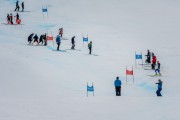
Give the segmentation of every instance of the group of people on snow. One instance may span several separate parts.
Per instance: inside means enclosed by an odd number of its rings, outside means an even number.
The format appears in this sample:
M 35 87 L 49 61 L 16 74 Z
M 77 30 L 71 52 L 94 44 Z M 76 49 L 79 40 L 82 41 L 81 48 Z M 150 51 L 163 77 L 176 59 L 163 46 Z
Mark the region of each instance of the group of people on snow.
M 154 53 L 152 52 L 149 51 L 151 50 L 147 50 L 147 54 L 145 56 L 147 57 L 145 61 L 147 64 L 151 64 L 152 71 L 153 70 L 155 70 L 155 75 L 159 75 L 157 74 L 161 75 L 160 71 L 160 67 L 161 65 L 159 61 L 157 61 L 157 59 Z M 115 89 L 116 95 L 117 96 L 121 96 L 121 89 L 122 83 L 120 79 L 118 78 L 120 77 L 116 77 L 115 81 L 114 82 Z M 156 83 L 158 86 L 158 88 L 156 92 L 157 96 L 162 96 L 161 92 L 162 90 L 162 83 L 163 83 L 161 79 L 158 79 L 158 82 Z
M 59 33 L 56 38 L 57 48 L 58 51 L 59 49 L 61 42 L 63 34 L 63 28 L 60 28 L 59 31 Z M 72 43 L 71 49 L 74 50 L 75 48 L 75 37 L 74 35 L 71 39 L 71 45 Z M 88 43 L 89 54 L 93 53 L 92 52 L 92 41 L 89 42 L 91 43 Z
M 155 70 L 155 75 L 161 75 L 160 71 L 160 67 L 161 65 L 159 61 L 157 61 L 157 58 L 153 52 L 150 52 L 150 50 L 147 50 L 147 55 L 144 55 L 147 57 L 145 61 L 147 64 L 151 64 L 152 71 L 153 70 Z M 151 60 L 152 57 L 152 62 Z
M 38 37 L 38 35 L 33 33 L 29 35 L 28 38 L 29 45 L 32 44 L 33 46 L 34 43 L 38 43 L 35 45 L 40 45 L 40 42 L 42 46 L 44 44 L 45 47 L 47 44 L 47 38 L 46 33 L 39 36 L 41 37 Z
M 20 17 L 18 13 L 17 13 L 14 17 L 12 13 L 8 14 L 7 15 L 7 20 L 8 24 L 12 24 L 13 25 L 14 24 L 13 19 L 14 18 L 16 18 L 16 24 L 20 24 L 21 22 L 21 21 Z
M 159 61 L 157 61 L 157 58 L 153 52 L 150 52 L 150 50 L 147 50 L 147 55 L 144 55 L 148 57 L 147 58 L 145 62 L 148 64 L 151 64 L 151 69 L 154 70 L 155 70 L 155 75 L 157 75 L 161 76 L 160 67 L 161 65 Z M 162 85 L 162 80 L 160 79 L 159 78 L 158 83 L 155 84 L 158 84 L 158 90 L 156 92 L 157 96 L 163 96 L 161 95 Z M 151 60 L 152 57 L 152 62 Z
M 14 11 L 19 11 L 20 10 L 19 1 L 16 2 L 16 7 Z M 21 10 L 23 13 L 24 9 L 24 2 L 22 2 L 21 5 L 22 10 Z
M 115 78 L 114 84 L 116 96 L 121 96 L 121 89 L 122 83 L 120 79 L 118 78 L 120 77 L 116 77 L 116 80 Z M 156 84 L 158 85 L 158 88 L 156 92 L 157 96 L 162 96 L 161 92 L 162 90 L 162 83 L 163 83 L 161 79 L 160 78 Z
M 8 14 L 7 15 L 7 23 L 11 25 L 16 24 L 14 23 L 18 24 L 21 24 L 21 20 L 19 14 L 18 13 L 14 16 L 13 15 L 12 13 Z M 19 12 L 20 8 L 19 3 L 19 1 L 16 2 L 16 7 L 14 11 L 15 11 Z M 22 10 L 21 10 L 23 13 L 24 9 L 24 2 L 22 2 L 21 5 Z M 15 20 L 17 21 L 13 22 L 13 19 L 14 17 L 17 18 Z

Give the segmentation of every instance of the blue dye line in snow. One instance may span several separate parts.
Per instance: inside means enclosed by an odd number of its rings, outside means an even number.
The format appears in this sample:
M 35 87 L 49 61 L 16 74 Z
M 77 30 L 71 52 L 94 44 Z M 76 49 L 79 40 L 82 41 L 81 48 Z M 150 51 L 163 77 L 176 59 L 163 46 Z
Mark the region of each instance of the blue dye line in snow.
M 138 85 L 139 86 L 148 91 L 154 91 L 156 88 L 151 85 L 148 84 L 144 82 Z
M 57 51 L 57 49 L 50 46 L 47 46 L 48 49 L 53 51 L 62 52 L 67 52 L 65 50 L 61 50 Z
M 50 50 L 55 50 L 53 47 L 49 46 L 46 47 Z

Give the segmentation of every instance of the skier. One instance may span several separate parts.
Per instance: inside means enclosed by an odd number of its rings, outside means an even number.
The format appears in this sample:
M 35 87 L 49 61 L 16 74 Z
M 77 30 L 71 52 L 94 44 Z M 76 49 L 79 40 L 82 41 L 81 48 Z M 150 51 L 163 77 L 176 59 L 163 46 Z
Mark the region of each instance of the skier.
M 147 50 L 147 55 L 144 55 L 148 57 L 147 58 L 145 62 L 147 63 L 151 63 L 151 55 L 149 50 Z
M 33 33 L 29 35 L 28 40 L 29 44 L 31 44 L 34 33 Z
M 21 21 L 19 17 L 19 16 L 18 12 L 15 17 L 16 17 L 16 23 L 19 24 L 21 23 Z
M 20 19 L 19 18 L 19 14 L 17 12 L 16 16 L 13 17 L 16 17 L 16 20 Z
M 23 1 L 21 5 L 22 9 L 22 13 L 24 10 L 24 3 Z
M 42 46 L 43 42 L 43 39 L 44 35 L 41 35 L 39 39 L 38 45 L 40 42 Z
M 153 57 L 151 66 L 154 71 L 155 69 L 156 63 L 156 59 L 157 61 L 155 54 Z
M 72 45 L 71 49 L 75 49 L 75 36 L 73 36 L 71 40 Z
M 7 16 L 7 20 L 8 24 L 11 24 L 10 19 L 10 17 L 8 13 Z
M 60 28 L 59 30 L 59 34 L 62 38 L 63 34 L 63 28 Z
M 88 43 L 89 54 L 91 54 L 92 50 L 92 41 L 90 41 L 89 45 Z
M 114 82 L 115 89 L 116 93 L 116 96 L 121 96 L 121 84 L 122 86 L 121 79 L 120 81 L 118 76 Z
M 37 42 L 37 46 L 38 44 L 39 46 L 38 37 L 36 33 L 34 37 L 33 36 L 34 40 L 32 44 L 32 46 L 34 42 Z
M 161 75 L 160 70 L 160 62 L 158 60 L 157 63 L 158 68 L 156 69 L 155 70 L 155 75 L 158 75 L 159 73 L 159 77 Z
M 13 16 L 11 12 L 9 18 L 10 16 L 10 23 L 13 24 Z
M 157 96 L 163 96 L 161 94 L 162 86 L 162 82 L 159 78 L 158 83 L 155 84 L 158 84 L 158 90 L 156 92 Z
M 19 2 L 18 4 L 19 1 L 16 2 L 16 7 L 14 11 L 18 10 L 18 12 L 20 7 L 19 6 Z
M 44 36 L 43 35 L 44 42 L 44 46 L 48 45 L 47 44 L 47 39 L 46 32 Z
M 56 40 L 56 42 L 58 46 L 57 47 L 57 51 L 59 51 L 59 49 L 61 41 L 61 36 L 59 35 L 57 35 Z

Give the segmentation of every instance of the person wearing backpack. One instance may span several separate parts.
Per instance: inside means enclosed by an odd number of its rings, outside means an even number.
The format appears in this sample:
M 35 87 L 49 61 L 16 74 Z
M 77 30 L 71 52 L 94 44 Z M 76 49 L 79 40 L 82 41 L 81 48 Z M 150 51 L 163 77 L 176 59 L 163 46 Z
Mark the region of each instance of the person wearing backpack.
M 61 39 L 60 35 L 57 35 L 56 40 L 56 42 L 58 46 L 57 47 L 57 51 L 59 51 L 59 48 L 61 43 Z

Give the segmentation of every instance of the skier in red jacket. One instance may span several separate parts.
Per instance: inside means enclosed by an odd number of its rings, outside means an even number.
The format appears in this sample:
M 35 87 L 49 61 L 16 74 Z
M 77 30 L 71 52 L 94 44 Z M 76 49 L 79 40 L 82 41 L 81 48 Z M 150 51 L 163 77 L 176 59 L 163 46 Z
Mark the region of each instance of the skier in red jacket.
M 152 60 L 152 64 L 151 65 L 153 70 L 155 70 L 156 62 L 157 60 L 155 55 L 154 55 Z

